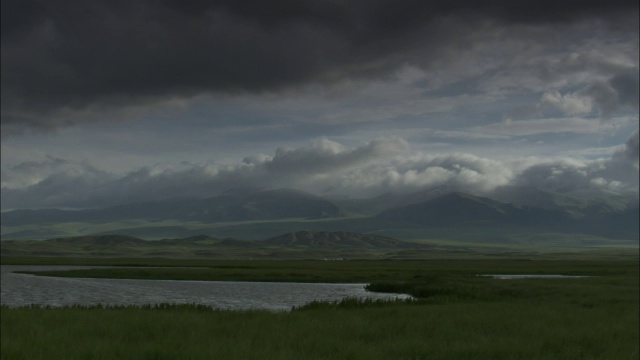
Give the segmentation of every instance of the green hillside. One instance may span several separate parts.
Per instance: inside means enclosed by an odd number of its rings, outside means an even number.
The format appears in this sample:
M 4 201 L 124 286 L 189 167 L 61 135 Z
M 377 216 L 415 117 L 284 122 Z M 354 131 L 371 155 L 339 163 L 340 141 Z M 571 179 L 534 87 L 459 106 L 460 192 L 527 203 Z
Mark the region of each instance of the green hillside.
M 590 238 L 589 243 L 606 245 L 608 241 L 639 241 L 638 208 L 632 199 L 611 198 L 606 201 L 595 198 L 583 199 L 546 192 L 520 192 L 521 197 L 537 194 L 546 205 L 542 207 L 513 203 L 457 192 L 437 196 L 435 191 L 418 193 L 413 196 L 388 194 L 365 201 L 371 209 L 387 208 L 375 215 L 355 214 L 353 206 L 346 210 L 321 197 L 289 189 L 273 190 L 241 190 L 224 193 L 217 197 L 203 200 L 183 199 L 159 203 L 135 204 L 109 208 L 77 211 L 49 210 L 22 210 L 2 213 L 1 235 L 3 240 L 38 240 L 59 237 L 114 235 L 127 235 L 147 239 L 185 238 L 202 234 L 220 239 L 229 238 L 248 240 L 259 240 L 301 231 L 366 233 L 406 240 L 446 240 L 479 243 L 521 243 L 527 239 L 536 238 L 552 247 L 559 239 L 574 244 L 583 243 L 585 238 Z

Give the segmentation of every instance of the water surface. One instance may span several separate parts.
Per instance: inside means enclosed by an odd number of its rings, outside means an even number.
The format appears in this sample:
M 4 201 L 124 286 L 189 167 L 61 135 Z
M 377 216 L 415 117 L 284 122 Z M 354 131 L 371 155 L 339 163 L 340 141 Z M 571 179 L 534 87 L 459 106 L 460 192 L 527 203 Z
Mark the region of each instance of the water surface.
M 409 295 L 366 292 L 364 288 L 365 284 L 284 283 L 241 282 L 223 281 L 145 280 L 131 279 L 101 279 L 48 277 L 14 273 L 14 271 L 36 271 L 96 268 L 97 266 L 57 266 L 1 265 L 1 304 L 13 307 L 31 305 L 65 306 L 76 305 L 140 305 L 166 303 L 185 304 L 196 303 L 216 308 L 237 310 L 248 309 L 288 310 L 295 306 L 300 306 L 312 301 L 333 301 L 350 298 L 392 299 L 399 298 L 409 298 Z
M 524 279 L 539 278 L 548 279 L 577 278 L 582 278 L 590 276 L 575 276 L 571 275 L 549 274 L 491 274 L 477 275 L 483 277 L 490 277 L 496 279 Z

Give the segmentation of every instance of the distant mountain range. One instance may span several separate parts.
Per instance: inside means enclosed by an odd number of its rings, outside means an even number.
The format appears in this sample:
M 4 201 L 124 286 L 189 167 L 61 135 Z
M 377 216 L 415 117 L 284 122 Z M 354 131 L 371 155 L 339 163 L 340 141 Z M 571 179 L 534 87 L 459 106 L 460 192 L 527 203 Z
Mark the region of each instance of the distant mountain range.
M 454 192 L 429 200 L 386 210 L 376 216 L 383 220 L 391 220 L 429 227 L 466 227 L 493 226 L 553 229 L 557 231 L 590 233 L 604 236 L 623 237 L 638 239 L 639 209 L 634 203 L 624 204 L 593 200 L 585 201 L 579 206 L 577 200 L 571 201 L 565 197 L 563 203 L 548 202 L 546 207 L 540 207 L 502 202 L 482 197 L 457 192 Z M 547 200 L 555 196 L 552 194 L 546 193 Z
M 259 190 L 246 193 L 238 191 L 229 191 L 215 197 L 204 199 L 189 199 L 181 198 L 156 202 L 134 203 L 109 207 L 101 209 L 73 210 L 48 209 L 30 210 L 16 210 L 2 213 L 2 224 L 11 226 L 69 222 L 102 222 L 137 219 L 153 220 L 157 221 L 166 219 L 186 221 L 217 222 L 260 220 L 270 220 L 286 218 L 328 218 L 341 216 L 342 212 L 335 204 L 323 198 L 301 191 L 290 189 L 278 189 L 274 190 Z
M 580 233 L 624 239 L 638 239 L 638 200 L 613 195 L 587 198 L 520 187 L 497 189 L 490 198 L 457 192 L 450 188 L 439 188 L 411 194 L 387 194 L 368 199 L 331 200 L 293 189 L 260 190 L 236 189 L 208 199 L 179 199 L 122 205 L 100 209 L 76 210 L 47 209 L 41 210 L 16 210 L 2 213 L 3 239 L 47 237 L 47 227 L 67 223 L 102 223 L 137 220 L 151 222 L 171 221 L 204 224 L 216 224 L 232 222 L 281 221 L 285 219 L 328 220 L 320 223 L 308 223 L 317 231 L 345 231 L 372 232 L 387 228 L 496 228 L 544 229 L 548 231 Z M 170 226 L 147 229 L 137 234 L 155 232 L 162 235 L 164 231 L 173 231 Z M 280 239 L 276 241 L 299 243 L 309 240 L 300 234 L 294 239 Z M 173 234 L 184 234 L 183 229 L 178 226 Z M 370 239 L 360 238 L 361 245 L 369 244 Z M 330 243 L 328 238 L 322 242 Z M 314 234 L 314 239 L 321 235 Z
M 486 198 L 454 192 L 429 200 L 384 211 L 377 216 L 381 218 L 391 220 L 403 221 L 428 226 L 458 226 L 463 225 L 467 226 L 490 225 L 551 226 L 564 223 L 571 218 L 567 214 L 557 209 L 551 210 L 527 206 L 523 206 L 500 202 Z

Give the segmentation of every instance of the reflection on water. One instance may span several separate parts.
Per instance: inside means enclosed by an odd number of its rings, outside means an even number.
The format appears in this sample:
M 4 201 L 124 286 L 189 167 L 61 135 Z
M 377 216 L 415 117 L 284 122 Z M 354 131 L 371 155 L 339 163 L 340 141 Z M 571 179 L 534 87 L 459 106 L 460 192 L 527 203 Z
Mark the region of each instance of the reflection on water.
M 289 310 L 295 306 L 300 306 L 315 300 L 324 301 L 333 301 L 349 298 L 392 299 L 397 298 L 408 298 L 408 295 L 365 292 L 363 284 L 324 284 L 197 281 L 151 280 L 116 279 L 60 278 L 12 273 L 16 271 L 36 271 L 90 268 L 95 267 L 65 266 L 24 266 L 2 265 L 1 270 L 1 304 L 14 307 L 32 304 L 54 306 L 77 305 L 137 305 L 167 303 L 184 304 L 197 303 L 223 309 L 254 309 Z

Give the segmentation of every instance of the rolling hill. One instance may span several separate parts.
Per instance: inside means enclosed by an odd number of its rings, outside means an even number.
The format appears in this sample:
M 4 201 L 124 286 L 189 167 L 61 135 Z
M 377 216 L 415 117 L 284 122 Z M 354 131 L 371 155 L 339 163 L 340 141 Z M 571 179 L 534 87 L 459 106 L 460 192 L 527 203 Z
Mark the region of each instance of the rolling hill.
M 239 191 L 227 192 L 215 197 L 204 199 L 187 199 L 183 198 L 154 202 L 125 204 L 101 209 L 71 210 L 47 209 L 32 210 L 28 209 L 5 212 L 1 214 L 3 226 L 11 226 L 73 222 L 104 222 L 135 219 L 156 220 L 170 220 L 215 222 L 234 221 L 267 220 L 286 218 L 325 218 L 338 217 L 342 215 L 341 210 L 334 204 L 320 197 L 300 191 L 291 189 L 277 189 L 252 191 L 246 193 Z
M 252 241 L 232 239 L 218 239 L 204 235 L 178 239 L 146 240 L 134 237 L 121 235 L 89 236 L 66 238 L 59 238 L 37 241 L 3 241 L 0 247 L 2 256 L 105 257 L 167 257 L 190 258 L 228 258 L 265 257 L 296 258 L 301 257 L 314 258 L 349 254 L 354 257 L 381 256 L 389 252 L 405 249 L 429 249 L 428 245 L 403 241 L 387 237 L 349 232 L 317 232 L 306 231 L 285 234 L 264 240 Z
M 320 231 L 316 232 L 308 231 L 299 231 L 285 234 L 267 239 L 261 242 L 268 245 L 287 246 L 324 247 L 339 247 L 376 248 L 412 248 L 421 247 L 420 244 L 403 241 L 388 237 L 376 235 L 347 232 L 332 232 Z
M 308 230 L 316 232 L 373 233 L 404 239 L 445 239 L 510 242 L 524 234 L 573 234 L 581 238 L 585 235 L 594 235 L 602 241 L 609 239 L 639 241 L 637 200 L 616 196 L 586 197 L 548 192 L 529 188 L 514 189 L 510 192 L 504 189 L 492 199 L 458 192 L 450 192 L 448 188 L 438 188 L 413 194 L 386 194 L 378 197 L 336 202 L 347 207 L 341 208 L 332 201 L 307 193 L 291 189 L 260 190 L 254 189 L 234 189 L 208 199 L 176 199 L 149 203 L 129 204 L 106 208 L 71 211 L 55 209 L 45 210 L 18 210 L 2 213 L 2 240 L 23 240 L 86 235 L 130 235 L 149 239 L 182 238 L 203 234 L 217 238 L 238 238 L 255 240 Z M 511 202 L 502 201 L 495 198 L 511 198 Z M 319 242 L 331 243 L 327 238 Z

